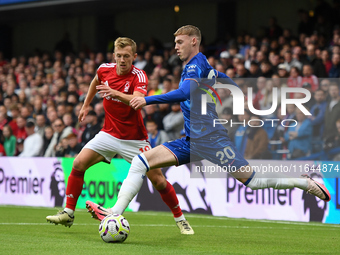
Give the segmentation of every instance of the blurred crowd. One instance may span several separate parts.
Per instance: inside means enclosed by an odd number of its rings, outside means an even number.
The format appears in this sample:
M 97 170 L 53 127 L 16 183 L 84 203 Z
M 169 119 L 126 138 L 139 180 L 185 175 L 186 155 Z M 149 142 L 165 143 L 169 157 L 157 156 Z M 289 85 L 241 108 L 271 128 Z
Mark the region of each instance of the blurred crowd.
M 202 43 L 201 50 L 207 57 L 209 62 L 216 70 L 225 73 L 237 83 L 245 96 L 245 115 L 233 115 L 233 96 L 228 89 L 217 89 L 223 105 L 217 103 L 217 112 L 232 139 L 241 153 L 248 159 L 292 159 L 304 157 L 323 151 L 329 151 L 340 146 L 340 99 L 339 88 L 340 66 L 340 15 L 328 15 L 339 11 L 336 0 L 333 8 L 324 1 L 320 0 L 312 18 L 307 11 L 299 10 L 298 34 L 294 35 L 289 29 L 280 26 L 274 17 L 270 18 L 267 27 L 261 36 L 243 33 L 234 38 L 208 45 Z M 34 156 L 49 156 L 72 157 L 76 156 L 84 145 L 97 134 L 103 125 L 104 113 L 102 98 L 96 96 L 91 104 L 92 108 L 84 122 L 78 123 L 78 115 L 97 69 L 102 63 L 113 62 L 111 49 L 106 53 L 87 51 L 73 52 L 70 42 L 57 43 L 54 53 L 38 52 L 31 56 L 20 56 L 6 59 L 0 51 L 0 155 L 29 157 Z M 143 42 L 138 43 L 138 56 L 134 64 L 138 68 L 143 69 L 149 77 L 148 95 L 164 94 L 179 87 L 182 65 L 174 49 L 166 47 L 161 43 L 154 39 L 147 43 Z M 144 106 L 142 111 L 150 142 L 154 146 L 185 135 L 183 129 L 184 120 L 179 103 Z M 300 107 L 290 104 L 281 109 L 281 90 L 285 87 L 305 88 L 311 92 L 311 99 L 303 105 L 312 115 L 305 115 Z M 270 110 L 273 104 L 273 95 L 278 97 L 278 106 L 274 112 L 265 116 L 254 115 L 249 108 L 253 107 L 258 110 Z M 305 97 L 304 93 L 287 93 L 287 98 L 300 99 Z M 331 158 L 338 159 L 339 155 L 334 154 Z

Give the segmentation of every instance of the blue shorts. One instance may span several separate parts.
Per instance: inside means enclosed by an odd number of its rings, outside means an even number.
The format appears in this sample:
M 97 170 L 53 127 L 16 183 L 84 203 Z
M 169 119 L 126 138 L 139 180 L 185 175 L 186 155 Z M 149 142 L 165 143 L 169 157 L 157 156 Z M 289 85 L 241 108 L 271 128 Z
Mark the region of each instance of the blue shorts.
M 223 131 L 217 131 L 204 137 L 197 139 L 192 139 L 188 137 L 184 137 L 171 142 L 167 142 L 163 144 L 169 151 L 173 153 L 177 161 L 177 165 L 180 165 L 188 163 L 205 159 L 209 161 L 222 167 L 224 166 L 230 169 L 237 170 L 244 166 L 249 164 L 238 151 L 227 135 L 227 133 Z

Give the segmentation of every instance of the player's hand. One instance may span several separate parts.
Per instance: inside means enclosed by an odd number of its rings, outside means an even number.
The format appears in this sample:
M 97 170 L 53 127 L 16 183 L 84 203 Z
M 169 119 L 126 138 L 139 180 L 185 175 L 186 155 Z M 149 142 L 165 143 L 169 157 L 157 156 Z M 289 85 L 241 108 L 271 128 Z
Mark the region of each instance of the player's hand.
M 78 122 L 81 122 L 85 120 L 85 118 L 89 111 L 89 106 L 83 106 L 80 111 L 78 117 Z
M 109 86 L 103 85 L 98 85 L 97 84 L 96 89 L 100 91 L 97 92 L 102 96 L 100 97 L 104 98 L 108 96 L 111 96 L 109 97 L 114 98 L 116 95 L 116 90 L 111 89 Z
M 130 105 L 133 109 L 137 110 L 141 108 L 146 105 L 146 102 L 144 97 L 134 97 L 134 98 L 130 100 Z

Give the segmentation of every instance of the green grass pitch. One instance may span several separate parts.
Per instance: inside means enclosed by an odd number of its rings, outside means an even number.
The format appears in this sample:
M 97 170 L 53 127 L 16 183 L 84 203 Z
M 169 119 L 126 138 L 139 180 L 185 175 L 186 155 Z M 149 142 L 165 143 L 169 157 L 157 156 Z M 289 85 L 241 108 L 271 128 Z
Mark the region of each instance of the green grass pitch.
M 77 210 L 74 224 L 71 228 L 47 223 L 45 219 L 47 215 L 55 214 L 57 210 L 53 208 L 47 208 L 0 206 L 0 241 L 1 245 L 0 254 L 53 254 L 64 255 L 75 254 L 79 255 L 86 254 L 209 254 L 313 254 L 340 254 L 340 226 L 327 224 L 258 220 L 236 219 L 194 214 L 185 214 L 195 231 L 195 235 L 191 236 L 181 235 L 173 220 L 171 213 L 157 212 L 149 212 L 125 213 L 124 215 L 130 223 L 131 231 L 125 243 L 115 244 L 104 243 L 99 236 L 98 231 L 99 221 L 92 220 L 86 210 Z

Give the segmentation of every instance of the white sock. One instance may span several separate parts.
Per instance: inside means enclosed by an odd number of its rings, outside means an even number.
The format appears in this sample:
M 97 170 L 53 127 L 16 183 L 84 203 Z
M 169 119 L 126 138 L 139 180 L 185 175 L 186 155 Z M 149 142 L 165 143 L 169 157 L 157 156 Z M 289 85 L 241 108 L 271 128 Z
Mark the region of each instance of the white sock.
M 111 209 L 114 214 L 123 214 L 123 213 L 131 201 L 134 197 L 139 191 L 142 185 L 146 173 L 149 169 L 149 165 L 147 160 L 143 153 L 134 157 L 131 164 L 127 177 L 123 182 L 118 195 L 118 199 L 115 205 Z
M 184 216 L 184 214 L 183 214 L 179 217 L 174 217 L 176 223 L 177 222 L 182 221 L 182 220 L 186 220 Z
M 73 216 L 74 215 L 74 211 L 73 210 L 68 208 L 64 208 L 64 211 L 67 212 L 69 216 Z
M 246 186 L 254 190 L 267 188 L 282 189 L 288 189 L 296 187 L 302 189 L 302 190 L 306 190 L 308 185 L 308 182 L 306 178 L 286 178 L 288 177 L 282 174 L 277 174 L 276 178 L 265 178 L 266 174 L 261 174 L 261 177 L 257 177 L 257 173 L 256 172 L 254 176 L 251 180 Z

